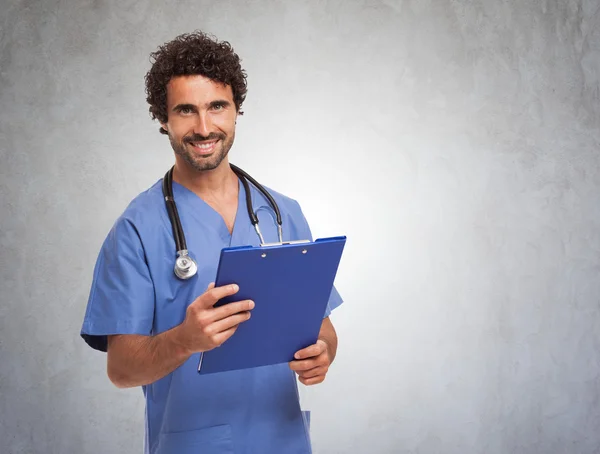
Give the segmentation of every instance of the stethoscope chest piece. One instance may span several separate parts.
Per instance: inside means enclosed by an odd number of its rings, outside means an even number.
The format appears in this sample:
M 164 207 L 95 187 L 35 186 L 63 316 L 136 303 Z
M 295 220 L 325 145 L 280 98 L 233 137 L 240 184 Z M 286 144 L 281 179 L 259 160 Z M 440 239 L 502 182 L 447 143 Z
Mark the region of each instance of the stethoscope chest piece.
M 194 276 L 197 272 L 197 265 L 193 258 L 189 256 L 187 250 L 182 250 L 177 252 L 178 256 L 175 263 L 174 271 L 177 277 L 184 280 L 188 279 Z

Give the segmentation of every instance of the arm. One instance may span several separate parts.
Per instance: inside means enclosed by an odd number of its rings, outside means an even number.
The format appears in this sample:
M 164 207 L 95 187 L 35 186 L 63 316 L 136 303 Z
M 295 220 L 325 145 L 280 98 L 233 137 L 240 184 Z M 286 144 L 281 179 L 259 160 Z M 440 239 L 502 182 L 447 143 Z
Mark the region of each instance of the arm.
M 337 350 L 337 336 L 333 325 L 328 317 L 323 319 L 317 342 L 309 347 L 299 351 L 295 355 L 295 360 L 289 363 L 291 369 L 298 373 L 300 382 L 306 385 L 312 385 L 320 383 L 324 381 L 329 368 L 335 357 Z
M 234 334 L 239 324 L 250 318 L 250 311 L 254 306 L 253 302 L 247 300 L 228 304 L 217 308 L 213 307 L 215 303 L 226 296 L 235 294 L 239 289 L 237 285 L 229 285 L 216 288 L 211 284 L 208 290 L 187 307 L 185 320 L 179 325 L 156 336 L 132 335 L 116 335 L 108 337 L 107 362 L 107 370 L 110 380 L 119 388 L 142 386 L 154 382 L 170 373 L 182 364 L 194 353 L 208 351 L 219 346 Z
M 107 369 L 108 377 L 114 385 L 120 388 L 125 388 L 146 385 L 158 380 L 170 373 L 186 361 L 192 353 L 182 343 L 178 335 L 181 325 L 155 336 L 131 335 L 116 335 L 108 337 L 107 362 Z

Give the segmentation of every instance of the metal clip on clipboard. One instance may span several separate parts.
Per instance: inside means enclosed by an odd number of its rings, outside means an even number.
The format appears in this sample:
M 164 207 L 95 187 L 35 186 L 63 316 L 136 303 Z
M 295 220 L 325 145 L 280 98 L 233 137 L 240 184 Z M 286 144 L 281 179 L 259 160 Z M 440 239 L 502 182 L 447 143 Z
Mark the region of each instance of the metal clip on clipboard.
M 261 243 L 260 247 L 269 247 L 286 245 L 303 244 L 309 243 L 312 241 L 308 240 L 292 240 L 290 241 L 275 242 L 265 243 Z

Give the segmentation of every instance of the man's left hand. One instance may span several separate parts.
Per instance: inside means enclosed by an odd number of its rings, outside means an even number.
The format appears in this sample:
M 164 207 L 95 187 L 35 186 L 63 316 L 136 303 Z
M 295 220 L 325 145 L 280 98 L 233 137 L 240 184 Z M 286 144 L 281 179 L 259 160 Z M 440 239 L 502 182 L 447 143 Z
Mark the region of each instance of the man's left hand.
M 291 369 L 299 375 L 299 381 L 305 385 L 314 385 L 324 381 L 332 360 L 330 356 L 328 345 L 324 340 L 318 339 L 316 343 L 295 353 L 294 360 L 289 363 Z

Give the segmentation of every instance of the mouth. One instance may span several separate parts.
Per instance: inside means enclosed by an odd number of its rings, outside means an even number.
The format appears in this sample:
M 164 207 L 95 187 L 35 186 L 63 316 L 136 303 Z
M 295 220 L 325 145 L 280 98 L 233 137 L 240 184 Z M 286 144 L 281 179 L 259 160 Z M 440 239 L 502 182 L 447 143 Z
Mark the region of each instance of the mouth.
M 205 141 L 195 142 L 187 142 L 198 154 L 204 155 L 208 155 L 212 153 L 216 147 L 216 146 L 219 141 L 218 139 L 216 140 Z

